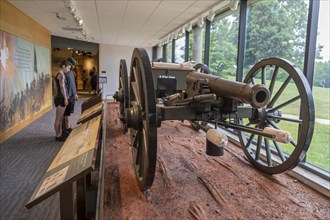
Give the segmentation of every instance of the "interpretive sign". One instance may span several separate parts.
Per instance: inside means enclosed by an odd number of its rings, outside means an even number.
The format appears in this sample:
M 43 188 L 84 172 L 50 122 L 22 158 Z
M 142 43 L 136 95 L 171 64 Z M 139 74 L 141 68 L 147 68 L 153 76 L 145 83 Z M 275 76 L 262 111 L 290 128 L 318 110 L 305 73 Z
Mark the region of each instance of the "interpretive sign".
M 92 106 L 81 113 L 80 117 L 77 122 L 77 124 L 82 123 L 84 123 L 89 120 L 101 114 L 102 112 L 103 107 L 103 103 L 101 102 L 97 104 Z
M 79 126 L 73 130 L 55 158 L 47 171 L 33 193 L 26 207 L 30 208 L 57 192 L 61 190 L 92 171 L 94 167 L 96 151 L 96 147 L 98 146 L 98 136 L 101 123 L 101 116 L 98 116 Z
M 51 80 L 50 57 L 49 49 L 11 34 L 7 32 L 0 30 L 0 97 L 0 130 L 1 142 L 8 138 L 27 125 L 38 118 L 52 107 L 52 87 Z

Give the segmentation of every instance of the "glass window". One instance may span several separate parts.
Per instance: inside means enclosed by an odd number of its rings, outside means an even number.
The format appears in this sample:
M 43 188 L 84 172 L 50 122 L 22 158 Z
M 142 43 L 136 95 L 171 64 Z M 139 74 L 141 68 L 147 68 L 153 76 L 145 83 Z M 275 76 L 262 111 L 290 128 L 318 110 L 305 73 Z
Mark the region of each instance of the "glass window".
M 192 55 L 193 51 L 192 53 L 193 38 L 193 33 L 192 29 L 189 33 L 189 50 L 188 61 L 192 61 L 193 59 L 192 60 Z
M 305 41 L 307 28 L 308 4 L 303 0 L 297 0 L 293 1 L 289 0 L 274 0 L 272 1 L 259 1 L 256 3 L 249 6 L 247 26 L 246 45 L 245 58 L 243 79 L 251 67 L 261 59 L 275 56 L 287 59 L 296 64 L 301 69 L 303 69 L 305 46 Z
M 236 71 L 237 55 L 238 34 L 239 14 L 238 9 L 235 14 L 227 15 L 223 14 L 216 17 L 211 24 L 210 37 L 210 48 L 209 67 L 212 74 L 217 75 L 224 78 L 229 78 L 235 80 Z
M 172 41 L 170 41 L 166 46 L 166 58 L 165 62 L 170 62 L 171 64 L 172 60 Z
M 272 1 L 259 1 L 248 6 L 249 7 L 247 19 L 246 46 L 244 61 L 243 79 L 254 65 L 263 58 L 278 57 L 283 58 L 292 62 L 303 71 L 305 52 L 305 46 L 307 30 L 308 12 L 308 3 L 304 0 L 274 0 Z M 285 161 L 285 154 L 292 154 L 295 149 L 299 148 L 304 149 L 304 145 L 301 138 L 302 128 L 305 133 L 309 127 L 309 122 L 306 116 L 308 112 L 301 109 L 308 101 L 301 83 L 293 74 L 297 74 L 289 68 L 285 61 L 274 59 L 269 59 L 267 65 L 263 64 L 262 68 L 255 70 L 248 75 L 250 82 L 254 84 L 264 84 L 270 90 L 270 102 L 268 103 L 264 122 L 258 124 L 263 130 L 264 126 L 290 132 L 292 139 L 288 144 L 270 142 L 264 139 L 264 146 L 271 146 L 273 151 L 279 153 L 281 161 Z M 261 146 L 262 139 L 258 137 L 257 144 Z M 249 121 L 246 124 L 252 127 L 255 125 Z
M 320 8 L 318 26 L 317 46 L 315 64 L 314 68 L 313 93 L 315 108 L 315 118 L 314 133 L 311 146 L 307 154 L 306 161 L 327 171 L 330 171 L 330 145 L 329 141 L 330 133 L 330 55 L 329 34 L 330 19 L 329 15 L 330 1 L 320 1 Z
M 205 40 L 206 26 L 204 22 L 204 26 L 202 28 L 202 59 L 201 63 L 204 63 L 205 49 Z
M 175 63 L 180 63 L 184 62 L 185 56 L 185 36 L 183 36 L 179 38 L 175 41 Z

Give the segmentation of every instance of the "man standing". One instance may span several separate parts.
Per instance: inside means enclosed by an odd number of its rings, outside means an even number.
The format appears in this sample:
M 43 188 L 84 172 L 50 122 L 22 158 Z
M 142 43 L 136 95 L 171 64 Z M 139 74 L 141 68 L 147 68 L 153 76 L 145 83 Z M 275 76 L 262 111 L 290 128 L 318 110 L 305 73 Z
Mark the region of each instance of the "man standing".
M 74 113 L 74 111 L 75 101 L 78 100 L 77 90 L 76 88 L 75 79 L 75 75 L 73 71 L 74 68 L 76 64 L 76 60 L 73 58 L 68 58 L 67 60 L 71 65 L 71 69 L 69 72 L 65 73 L 65 77 L 67 81 L 67 85 L 68 97 L 68 105 L 67 105 L 64 113 L 64 117 L 62 125 L 62 135 L 64 136 L 68 136 L 72 130 L 73 129 L 69 127 L 69 118 L 72 113 Z

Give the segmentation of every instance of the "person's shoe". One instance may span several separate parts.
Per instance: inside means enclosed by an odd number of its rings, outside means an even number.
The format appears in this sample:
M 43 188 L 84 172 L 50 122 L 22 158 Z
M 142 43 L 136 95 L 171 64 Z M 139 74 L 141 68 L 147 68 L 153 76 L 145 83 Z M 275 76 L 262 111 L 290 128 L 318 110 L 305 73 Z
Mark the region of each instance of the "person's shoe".
M 60 137 L 55 137 L 55 140 L 60 142 L 64 142 L 66 139 L 66 137 L 62 136 L 58 136 Z
M 63 132 L 61 136 L 65 138 L 67 138 L 70 134 L 70 133 L 66 131 L 64 132 Z

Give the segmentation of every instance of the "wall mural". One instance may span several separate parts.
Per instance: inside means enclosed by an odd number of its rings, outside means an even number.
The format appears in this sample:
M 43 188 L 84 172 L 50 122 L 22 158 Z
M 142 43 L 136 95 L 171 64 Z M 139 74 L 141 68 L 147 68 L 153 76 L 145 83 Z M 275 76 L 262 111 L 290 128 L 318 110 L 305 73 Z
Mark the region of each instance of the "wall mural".
M 50 53 L 49 49 L 22 39 L 6 32 L 0 30 L 0 104 L 0 132 L 1 136 L 5 133 L 12 129 L 14 129 L 27 120 L 31 120 L 37 113 L 52 106 L 51 81 L 50 58 Z

